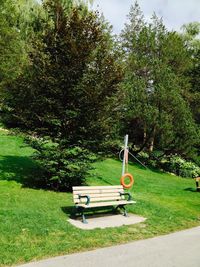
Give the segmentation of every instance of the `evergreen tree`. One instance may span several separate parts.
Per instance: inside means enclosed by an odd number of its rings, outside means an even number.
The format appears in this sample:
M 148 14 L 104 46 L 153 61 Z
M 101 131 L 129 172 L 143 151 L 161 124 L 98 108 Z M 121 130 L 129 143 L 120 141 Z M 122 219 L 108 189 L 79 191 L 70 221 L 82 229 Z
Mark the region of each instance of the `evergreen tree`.
M 197 138 L 195 125 L 188 105 L 183 96 L 183 92 L 188 91 L 189 85 L 185 73 L 191 64 L 189 55 L 180 36 L 174 32 L 168 32 L 160 19 L 154 14 L 149 24 L 145 22 L 141 11 L 137 3 L 131 9 L 129 16 L 129 24 L 125 25 L 125 28 L 121 35 L 126 62 L 125 77 L 123 83 L 123 87 L 127 95 L 127 99 L 125 119 L 128 122 L 126 127 L 129 134 L 139 151 L 143 149 L 148 149 L 149 153 L 153 151 L 155 144 L 157 149 L 161 149 L 168 153 L 176 152 L 186 154 L 190 152 Z
M 200 23 L 198 22 L 194 22 L 192 23 L 186 24 L 182 26 L 183 33 L 181 35 L 191 56 L 192 60 L 192 65 L 190 69 L 188 70 L 187 74 L 189 79 L 191 83 L 191 87 L 189 91 L 190 92 L 187 92 L 185 96 L 189 103 L 193 113 L 196 122 L 200 125 L 200 109 L 199 105 L 200 101 L 200 41 L 199 37 L 200 31 Z
M 2 88 L 6 82 L 15 79 L 21 72 L 22 67 L 26 61 L 25 48 L 25 44 L 21 38 L 20 31 L 17 25 L 17 11 L 16 6 L 12 1 L 4 0 L 0 0 L 0 30 L 1 34 L 0 43 L 0 88 Z
M 7 110 L 5 120 L 12 125 L 16 125 L 36 132 L 37 134 L 48 135 L 54 138 L 67 139 L 69 143 L 75 143 L 82 142 L 99 144 L 112 133 L 113 124 L 114 117 L 116 120 L 116 101 L 118 93 L 118 85 L 121 78 L 121 73 L 120 66 L 116 62 L 117 57 L 113 51 L 114 43 L 110 34 L 110 30 L 106 28 L 105 24 L 97 13 L 90 11 L 83 5 L 70 5 L 71 1 L 58 1 L 45 1 L 44 6 L 47 19 L 40 34 L 36 36 L 32 43 L 32 49 L 29 54 L 29 59 L 30 63 L 23 74 L 14 84 L 10 85 L 5 94 L 4 108 Z

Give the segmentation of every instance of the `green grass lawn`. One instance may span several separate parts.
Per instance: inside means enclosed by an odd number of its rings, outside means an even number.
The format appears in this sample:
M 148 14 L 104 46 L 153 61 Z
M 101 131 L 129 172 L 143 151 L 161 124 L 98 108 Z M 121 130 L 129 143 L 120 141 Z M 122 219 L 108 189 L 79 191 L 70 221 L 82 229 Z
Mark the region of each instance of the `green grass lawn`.
M 131 191 L 134 199 L 138 204 L 128 206 L 128 212 L 139 214 L 147 218 L 146 222 L 141 224 L 136 225 L 113 228 L 89 230 L 84 231 L 76 228 L 69 224 L 67 220 L 72 206 L 73 206 L 71 193 L 59 193 L 48 191 L 32 189 L 23 186 L 29 173 L 36 171 L 37 167 L 30 157 L 33 152 L 31 148 L 25 145 L 21 137 L 11 136 L 1 130 L 0 135 L 0 250 L 0 266 L 12 265 L 48 257 L 93 249 L 150 237 L 167 233 L 195 226 L 200 225 L 200 193 L 195 192 L 195 183 L 190 179 L 185 179 L 167 174 L 143 169 L 135 164 L 129 165 L 129 171 L 134 175 L 135 183 Z M 121 172 L 121 162 L 113 159 L 108 159 L 95 163 L 95 168 L 88 179 L 88 184 L 95 185 L 118 185 Z

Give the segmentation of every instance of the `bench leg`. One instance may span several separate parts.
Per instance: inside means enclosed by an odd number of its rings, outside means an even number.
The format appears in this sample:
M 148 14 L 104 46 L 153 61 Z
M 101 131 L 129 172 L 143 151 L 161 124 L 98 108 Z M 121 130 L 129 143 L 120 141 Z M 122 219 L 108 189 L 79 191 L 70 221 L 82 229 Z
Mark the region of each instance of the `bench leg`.
M 76 214 L 78 211 L 79 210 L 75 207 L 74 207 L 71 213 L 71 218 L 75 218 L 74 219 L 76 218 Z
M 82 222 L 86 224 L 88 223 L 85 217 L 84 212 L 84 208 L 79 207 L 75 207 L 74 212 L 73 210 L 73 214 L 74 218 L 78 217 L 76 215 L 77 213 L 81 215 L 82 219 Z
M 117 214 L 117 211 L 119 207 L 118 205 L 117 207 L 113 207 L 112 212 L 115 214 Z
M 81 214 L 82 218 L 82 222 L 85 224 L 87 224 L 88 223 L 85 217 L 84 212 L 84 208 L 79 208 L 79 210 Z
M 126 217 L 128 217 L 128 214 L 124 205 L 123 206 L 119 206 L 123 209 L 124 213 L 123 215 Z
M 128 214 L 124 205 L 120 205 L 116 207 L 115 210 L 119 209 L 117 208 L 123 209 L 123 213 L 124 211 L 123 216 L 128 217 Z
M 125 207 L 123 205 L 124 215 L 126 217 L 128 217 L 128 214 Z
M 200 191 L 199 182 L 200 181 L 196 181 L 196 186 L 198 193 Z
M 88 223 L 83 212 L 83 209 L 81 213 L 82 217 L 82 221 L 85 225 L 86 224 Z

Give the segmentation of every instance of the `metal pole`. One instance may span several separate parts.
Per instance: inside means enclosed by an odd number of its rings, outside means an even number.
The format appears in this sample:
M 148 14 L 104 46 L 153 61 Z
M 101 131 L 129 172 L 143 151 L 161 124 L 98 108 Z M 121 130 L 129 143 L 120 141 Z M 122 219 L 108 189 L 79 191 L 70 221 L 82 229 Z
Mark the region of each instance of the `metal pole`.
M 126 155 L 128 147 L 128 135 L 126 135 L 124 139 L 125 143 L 124 148 L 123 163 L 122 168 L 122 177 L 124 175 L 125 171 L 126 157 Z

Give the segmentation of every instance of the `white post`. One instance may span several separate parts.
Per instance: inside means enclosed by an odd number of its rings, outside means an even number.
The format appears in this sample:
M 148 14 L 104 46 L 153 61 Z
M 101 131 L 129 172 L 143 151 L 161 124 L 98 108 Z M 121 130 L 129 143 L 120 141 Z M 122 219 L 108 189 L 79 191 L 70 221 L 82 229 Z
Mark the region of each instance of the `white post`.
M 122 177 L 124 175 L 125 171 L 126 157 L 126 155 L 128 147 L 128 135 L 126 135 L 124 139 L 125 143 L 124 148 L 123 163 L 122 170 Z

